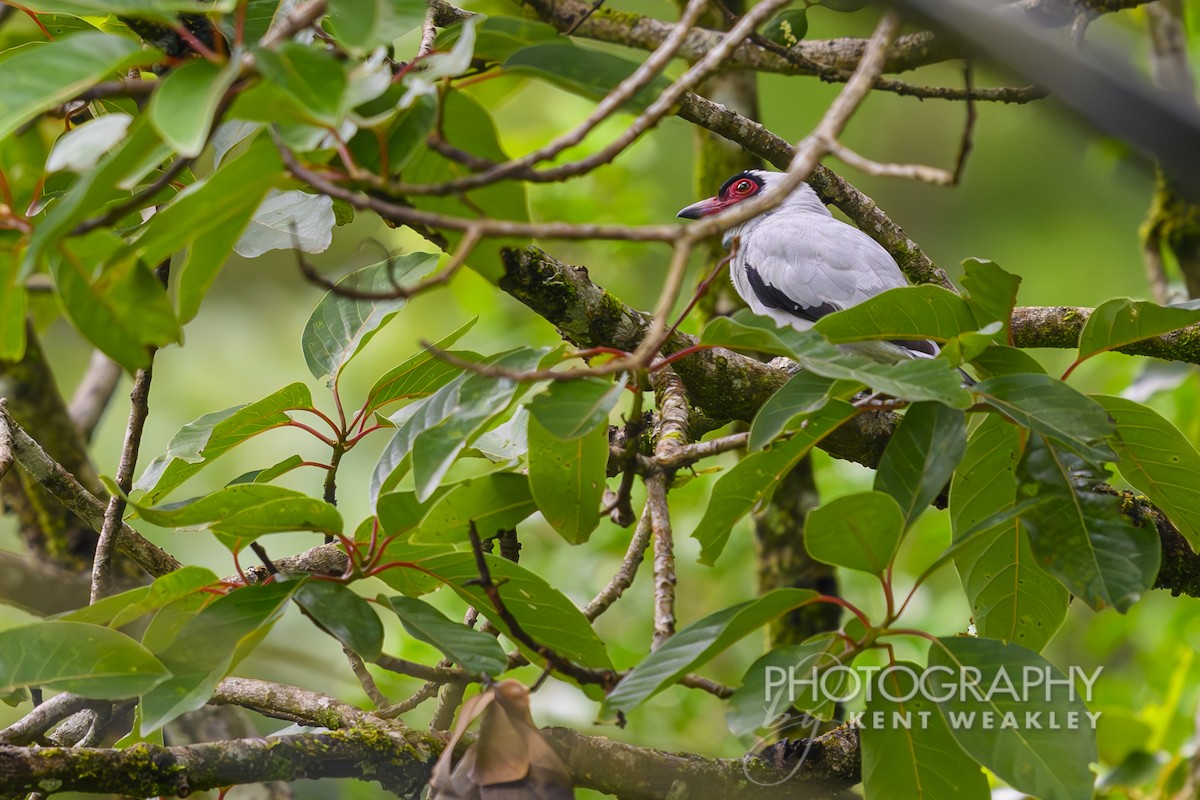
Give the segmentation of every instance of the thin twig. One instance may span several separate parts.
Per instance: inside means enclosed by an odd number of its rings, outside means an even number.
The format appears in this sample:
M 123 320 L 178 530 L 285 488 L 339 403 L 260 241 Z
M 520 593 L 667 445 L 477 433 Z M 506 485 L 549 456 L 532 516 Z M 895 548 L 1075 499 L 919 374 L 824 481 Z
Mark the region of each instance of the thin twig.
M 137 371 L 130 397 L 131 403 L 129 418 L 116 476 L 116 483 L 120 491 L 110 496 L 95 551 L 92 572 L 91 603 L 96 602 L 107 595 L 112 588 L 112 559 L 116 549 L 116 539 L 122 523 L 122 515 L 126 506 L 125 496 L 131 491 L 142 435 L 149 410 L 148 405 L 149 393 L 152 380 L 152 365 Z
M 652 532 L 651 519 L 649 513 L 643 513 L 633 534 L 619 570 L 582 610 L 583 614 L 589 621 L 593 621 L 607 610 L 632 584 L 643 560 Z
M 395 718 L 411 711 L 438 694 L 438 690 L 445 684 L 430 681 L 425 683 L 412 695 L 404 700 L 392 705 L 381 708 L 374 712 L 378 716 L 385 719 Z
M 389 701 L 379 688 L 373 677 L 368 670 L 365 663 L 361 657 L 351 649 L 343 647 L 343 651 L 355 676 L 370 700 L 378 708 L 389 707 Z
M 73 395 L 69 405 L 68 413 L 72 421 L 86 440 L 90 440 L 94 432 L 110 402 L 123 373 L 122 367 L 98 349 L 93 351 L 88 366 Z
M 837 141 L 830 141 L 824 144 L 829 153 L 850 166 L 866 174 L 878 177 L 882 176 L 909 179 L 944 186 L 954 185 L 956 174 L 940 168 L 919 164 L 882 163 L 866 158 Z
M 414 677 L 422 680 L 443 683 L 448 683 L 465 679 L 468 675 L 463 669 L 431 666 L 384 654 L 371 661 L 376 665 L 389 671 Z

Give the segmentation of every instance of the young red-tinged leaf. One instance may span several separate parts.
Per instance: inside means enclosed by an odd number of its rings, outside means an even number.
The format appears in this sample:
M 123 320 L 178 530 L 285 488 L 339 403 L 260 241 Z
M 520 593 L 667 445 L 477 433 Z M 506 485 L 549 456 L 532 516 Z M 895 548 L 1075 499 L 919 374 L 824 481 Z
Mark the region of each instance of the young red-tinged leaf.
M 437 542 L 463 543 L 469 540 L 468 532 L 473 521 L 481 538 L 490 538 L 502 531 L 511 529 L 537 510 L 530 489 L 530 480 L 523 474 L 499 472 L 468 480 L 453 488 L 429 510 L 411 537 L 411 541 L 420 543 Z M 382 507 L 379 515 L 384 518 Z
M 1100 463 L 1116 460 L 1116 456 L 1109 443 L 1115 432 L 1115 426 L 1105 410 L 1094 400 L 1080 393 L 1061 381 L 1042 374 L 1013 374 L 988 379 L 972 387 L 979 401 L 1000 412 L 1014 422 L 1035 432 L 1062 442 L 1088 461 Z
M 1043 568 L 1059 579 L 1071 592 L 1097 611 L 1110 605 L 1123 613 L 1154 585 L 1161 558 L 1161 544 L 1154 526 L 1137 526 L 1121 512 L 1121 499 L 1089 490 L 1091 483 L 1104 479 L 1104 472 L 1039 436 L 1031 435 L 1017 473 L 1021 494 L 1036 501 L 1020 515 L 1033 550 Z
M 337 639 L 346 647 L 369 661 L 378 657 L 382 651 L 384 631 L 378 616 L 369 603 L 344 584 L 326 580 L 307 580 L 294 591 L 293 600 L 304 609 L 318 626 Z
M 321 299 L 308 320 L 301 339 L 302 348 L 310 371 L 316 379 L 333 383 L 344 367 L 407 302 L 403 297 L 361 299 L 344 295 L 332 290 Z M 338 287 L 344 290 L 354 290 L 375 295 L 385 295 L 396 288 L 414 284 L 436 264 L 437 256 L 431 253 L 413 252 L 360 269 L 338 280 Z
M 1200 454 L 1188 439 L 1169 421 L 1147 406 L 1120 397 L 1096 396 L 1095 398 L 1116 421 L 1118 436 L 1115 447 L 1120 458 L 1116 465 L 1121 474 L 1134 488 L 1143 493 L 1172 521 L 1194 550 L 1200 550 Z
M 897 662 L 874 676 L 872 693 L 866 704 L 864 719 L 869 721 L 861 731 L 863 786 L 866 796 L 874 800 L 940 800 L 947 798 L 966 800 L 986 800 L 991 797 L 988 782 L 978 763 L 960 747 L 944 718 L 938 713 L 936 704 L 922 694 L 920 680 L 924 668 L 910 662 Z
M 145 492 L 142 502 L 150 505 L 160 500 L 197 472 L 232 448 L 265 431 L 285 425 L 291 420 L 285 411 L 312 408 L 312 395 L 305 385 L 297 382 L 283 388 L 254 403 L 207 414 L 182 427 L 171 440 L 165 453 L 155 458 L 134 485 L 133 489 Z
M 882 577 L 894 557 L 905 528 L 903 512 L 894 498 L 883 492 L 873 491 L 841 496 L 809 512 L 804 524 L 804 544 L 810 555 L 819 561 L 860 571 Z
M 209 699 L 213 689 L 229 670 L 257 644 L 286 608 L 293 593 L 304 581 L 298 580 L 241 587 L 214 601 L 195 614 L 188 615 L 174 637 L 155 654 L 172 674 L 170 678 L 142 696 L 142 733 L 156 729 L 182 714 L 203 706 Z
M 5 139 L 25 123 L 75 97 L 96 82 L 134 66 L 151 64 L 163 55 L 155 50 L 144 50 L 136 41 L 96 31 L 73 34 L 51 42 L 24 45 L 7 54 L 0 71 L 0 139 Z
M 234 63 L 222 67 L 203 59 L 193 59 L 170 71 L 152 96 L 146 112 L 165 142 L 173 147 L 180 156 L 197 157 L 206 145 L 218 106 L 240 73 L 240 64 Z
M 715 484 L 703 518 L 691 535 L 702 544 L 700 563 L 713 564 L 725 547 L 734 525 L 760 503 L 768 500 L 781 479 L 820 441 L 857 412 L 850 404 L 840 401 L 831 401 L 807 420 L 807 424 L 788 439 L 775 443 L 768 449 L 745 457 L 732 469 L 719 478 Z
M 566 441 L 548 431 L 532 414 L 528 421 L 528 462 L 529 484 L 534 500 L 548 523 L 570 544 L 584 543 L 599 523 L 604 492 L 609 450 L 608 425 L 596 426 L 586 435 Z
M 1017 513 L 999 521 L 988 530 L 971 535 L 974 540 L 953 558 L 972 609 L 975 626 L 981 636 L 1018 643 L 1036 652 L 1041 650 L 1065 621 L 1070 596 L 1065 587 L 1037 564 Z M 971 437 L 966 451 L 952 482 L 949 507 L 956 542 L 988 518 L 1013 507 L 1016 497 L 1016 469 L 1020 456 L 1021 443 L 1020 430 L 999 416 L 987 416 Z
M 968 755 L 1014 788 L 1044 800 L 1074 800 L 1091 797 L 1094 777 L 1088 766 L 1097 759 L 1094 719 L 1082 699 L 1086 690 L 1066 679 L 1059 669 L 1038 654 L 1023 647 L 994 640 L 958 637 L 940 639 L 931 646 L 928 659 L 929 672 L 923 682 L 949 727 L 952 736 Z M 973 692 L 962 685 L 968 681 L 979 687 L 1000 687 Z M 1054 727 L 1049 724 L 1051 717 L 1058 722 Z
M 397 614 L 407 632 L 413 637 L 438 649 L 447 657 L 473 674 L 484 674 L 495 677 L 507 670 L 506 654 L 495 636 L 470 628 L 463 624 L 449 619 L 433 606 L 415 598 L 398 596 L 388 597 L 381 596 L 377 599 L 382 607 L 389 608 Z
M 609 414 L 620 398 L 625 389 L 623 378 L 615 382 L 594 378 L 584 378 L 570 381 L 554 381 L 542 392 L 535 396 L 528 405 L 530 413 L 541 425 L 546 432 L 560 439 L 569 441 L 583 437 L 600 426 L 607 428 Z
M 629 712 L 654 695 L 676 682 L 686 674 L 726 650 L 735 643 L 779 616 L 813 600 L 817 593 L 807 590 L 786 588 L 775 590 L 755 600 L 747 601 L 711 614 L 683 628 L 633 668 L 605 699 L 599 716 L 604 719 L 612 718 L 617 712 Z
M 132 698 L 151 690 L 169 677 L 169 670 L 139 643 L 125 635 L 102 626 L 66 621 L 47 621 L 0 631 L 0 696 L 24 687 L 37 686 L 74 693 L 84 697 L 111 700 Z
M 966 418 L 964 412 L 936 403 L 925 402 L 914 404 L 907 410 L 899 427 L 888 443 L 876 472 L 874 489 L 893 496 L 903 512 L 906 530 L 947 486 L 967 447 Z

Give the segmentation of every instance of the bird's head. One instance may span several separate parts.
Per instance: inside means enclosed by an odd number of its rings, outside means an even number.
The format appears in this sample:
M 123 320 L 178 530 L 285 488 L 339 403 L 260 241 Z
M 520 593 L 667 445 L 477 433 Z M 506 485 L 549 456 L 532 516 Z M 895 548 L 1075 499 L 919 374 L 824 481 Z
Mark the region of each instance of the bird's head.
M 779 175 L 763 170 L 746 170 L 728 179 L 721 187 L 717 195 L 690 205 L 678 212 L 677 217 L 692 219 L 698 219 L 719 213 L 734 204 L 755 196 L 762 192 L 773 175 Z

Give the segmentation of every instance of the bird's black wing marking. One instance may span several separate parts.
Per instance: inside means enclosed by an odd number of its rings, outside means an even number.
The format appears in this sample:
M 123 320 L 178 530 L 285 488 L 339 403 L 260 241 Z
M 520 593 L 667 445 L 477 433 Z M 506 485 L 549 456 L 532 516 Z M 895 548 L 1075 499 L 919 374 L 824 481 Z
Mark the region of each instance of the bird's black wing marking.
M 765 306 L 784 310 L 798 317 L 814 323 L 824 316 L 841 309 L 827 301 L 817 306 L 804 306 L 787 295 L 780 289 L 765 282 L 754 267 L 747 265 L 745 269 L 750 286 L 755 295 Z

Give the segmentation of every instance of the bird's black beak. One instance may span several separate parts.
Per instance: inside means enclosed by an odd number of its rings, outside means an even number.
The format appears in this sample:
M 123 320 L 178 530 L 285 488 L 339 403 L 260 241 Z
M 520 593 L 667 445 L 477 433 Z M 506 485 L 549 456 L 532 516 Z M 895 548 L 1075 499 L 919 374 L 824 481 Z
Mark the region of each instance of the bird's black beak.
M 711 197 L 688 206 L 678 212 L 677 217 L 689 219 L 698 219 L 718 213 L 724 208 L 724 204 L 720 201 L 718 197 Z

